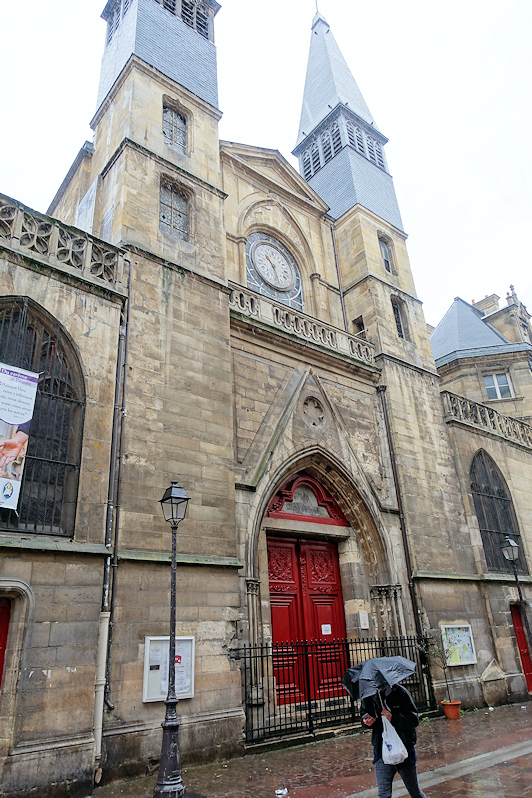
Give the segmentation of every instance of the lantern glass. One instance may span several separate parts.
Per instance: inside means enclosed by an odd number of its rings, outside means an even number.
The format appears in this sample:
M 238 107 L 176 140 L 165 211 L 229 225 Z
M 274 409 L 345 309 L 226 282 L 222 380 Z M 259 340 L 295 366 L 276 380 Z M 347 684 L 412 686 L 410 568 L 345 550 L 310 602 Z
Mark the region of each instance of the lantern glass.
M 507 536 L 504 543 L 501 547 L 504 557 L 509 561 L 514 561 L 518 559 L 519 553 L 519 549 L 518 545 L 514 540 Z
M 182 521 L 186 514 L 189 499 L 184 489 L 179 486 L 177 481 L 172 481 L 171 486 L 167 488 L 160 502 L 165 520 L 169 523 L 176 526 Z

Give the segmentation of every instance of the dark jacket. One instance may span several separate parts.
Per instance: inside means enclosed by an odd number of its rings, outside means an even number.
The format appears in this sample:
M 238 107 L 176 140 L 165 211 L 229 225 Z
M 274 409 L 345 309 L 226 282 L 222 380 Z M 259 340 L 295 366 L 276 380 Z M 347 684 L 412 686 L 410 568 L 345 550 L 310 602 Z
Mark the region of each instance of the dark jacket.
M 416 728 L 419 722 L 416 706 L 409 692 L 400 685 L 395 685 L 387 697 L 382 690 L 381 695 L 385 708 L 389 709 L 392 714 L 392 724 L 402 740 L 409 754 L 408 760 L 415 761 L 415 745 L 417 737 Z M 362 700 L 361 705 L 361 719 L 366 713 L 378 720 L 371 726 L 372 732 L 372 742 L 375 756 L 374 761 L 382 757 L 382 738 L 383 726 L 381 716 L 381 704 L 380 697 L 376 694 Z

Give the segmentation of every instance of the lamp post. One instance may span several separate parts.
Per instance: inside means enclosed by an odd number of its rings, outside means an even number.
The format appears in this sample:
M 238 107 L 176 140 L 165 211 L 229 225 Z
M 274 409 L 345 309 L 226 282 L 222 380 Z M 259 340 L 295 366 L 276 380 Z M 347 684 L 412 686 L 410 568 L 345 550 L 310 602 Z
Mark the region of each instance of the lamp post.
M 181 776 L 181 764 L 178 740 L 179 722 L 177 716 L 177 705 L 178 701 L 175 691 L 175 637 L 176 615 L 176 577 L 177 527 L 185 516 L 189 499 L 183 488 L 179 487 L 178 481 L 172 481 L 171 486 L 167 488 L 160 502 L 165 520 L 171 524 L 172 540 L 171 587 L 168 691 L 165 702 L 166 706 L 165 720 L 162 724 L 163 730 L 161 757 L 158 779 L 154 791 L 154 798 L 161 796 L 165 798 L 183 798 L 187 792 Z
M 514 540 L 507 535 L 504 543 L 501 547 L 502 552 L 506 560 L 511 563 L 518 591 L 520 607 L 524 620 L 530 650 L 532 651 L 532 637 L 528 619 L 526 607 L 518 577 L 516 564 L 519 554 L 519 546 Z

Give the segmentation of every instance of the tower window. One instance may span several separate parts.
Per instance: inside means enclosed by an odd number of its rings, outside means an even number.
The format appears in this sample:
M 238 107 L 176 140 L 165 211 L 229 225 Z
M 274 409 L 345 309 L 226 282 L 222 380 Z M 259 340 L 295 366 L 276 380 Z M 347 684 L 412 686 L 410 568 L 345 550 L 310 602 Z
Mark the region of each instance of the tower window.
M 307 180 L 311 177 L 312 173 L 311 160 L 308 150 L 303 153 L 303 177 Z
M 357 148 L 360 153 L 364 155 L 365 154 L 364 141 L 363 136 L 361 131 L 357 126 L 356 131 L 356 140 Z
M 334 123 L 332 127 L 332 135 L 333 151 L 335 156 L 342 148 L 342 144 L 340 132 L 338 124 Z
M 316 173 L 321 167 L 321 163 L 319 149 L 317 142 L 312 145 L 311 151 L 312 167 L 313 173 Z
M 163 7 L 167 10 L 174 14 L 176 13 L 176 0 L 163 0 Z
M 405 326 L 403 316 L 402 309 L 398 300 L 394 299 L 391 300 L 393 311 L 394 317 L 396 325 L 397 333 L 401 339 L 406 340 L 405 330 Z
M 385 164 L 384 163 L 383 153 L 382 150 L 381 145 L 377 142 L 375 142 L 375 151 L 378 165 L 382 168 L 384 169 Z
M 391 263 L 391 259 L 389 249 L 387 243 L 383 239 L 379 238 L 379 242 L 381 254 L 385 267 L 388 272 L 392 272 Z
M 508 374 L 504 373 L 494 374 L 484 375 L 483 379 L 487 394 L 488 400 L 504 399 L 513 397 L 512 388 Z
M 325 164 L 332 158 L 332 148 L 330 135 L 328 131 L 327 131 L 322 134 L 321 138 Z
M 173 148 L 179 152 L 185 154 L 187 141 L 187 124 L 185 116 L 168 106 L 163 106 L 163 132 L 165 144 Z
M 128 12 L 130 5 L 130 0 L 124 0 L 123 5 L 123 17 Z
M 366 332 L 363 318 L 364 317 L 360 316 L 352 321 L 355 334 L 361 337 L 366 340 Z
M 178 187 L 162 182 L 160 192 L 160 215 L 159 224 L 160 230 L 176 238 L 186 241 L 188 240 L 188 228 L 189 206 L 188 198 L 180 191 Z
M 350 123 L 347 123 L 346 126 L 349 144 L 354 147 L 355 147 L 355 133 L 353 127 Z
M 120 6 L 118 6 L 114 14 L 109 18 L 108 22 L 107 41 L 108 45 L 111 41 L 119 26 L 120 20 Z
M 183 22 L 195 30 L 207 40 L 209 37 L 209 13 L 207 7 L 202 3 L 198 3 L 191 0 L 181 0 L 181 14 Z M 171 0 L 175 4 L 175 0 Z
M 367 137 L 367 146 L 369 158 L 372 162 L 376 163 L 376 158 L 373 140 L 371 138 Z

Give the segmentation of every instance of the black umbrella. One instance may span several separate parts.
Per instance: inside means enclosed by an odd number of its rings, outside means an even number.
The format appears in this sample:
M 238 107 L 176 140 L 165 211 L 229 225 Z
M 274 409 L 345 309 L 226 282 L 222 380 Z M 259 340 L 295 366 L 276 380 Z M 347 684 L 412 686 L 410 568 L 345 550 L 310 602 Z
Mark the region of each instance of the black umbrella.
M 344 687 L 354 699 L 359 698 L 363 699 L 400 682 L 415 672 L 416 667 L 415 663 L 401 656 L 373 658 L 349 668 L 343 676 L 341 682 Z

